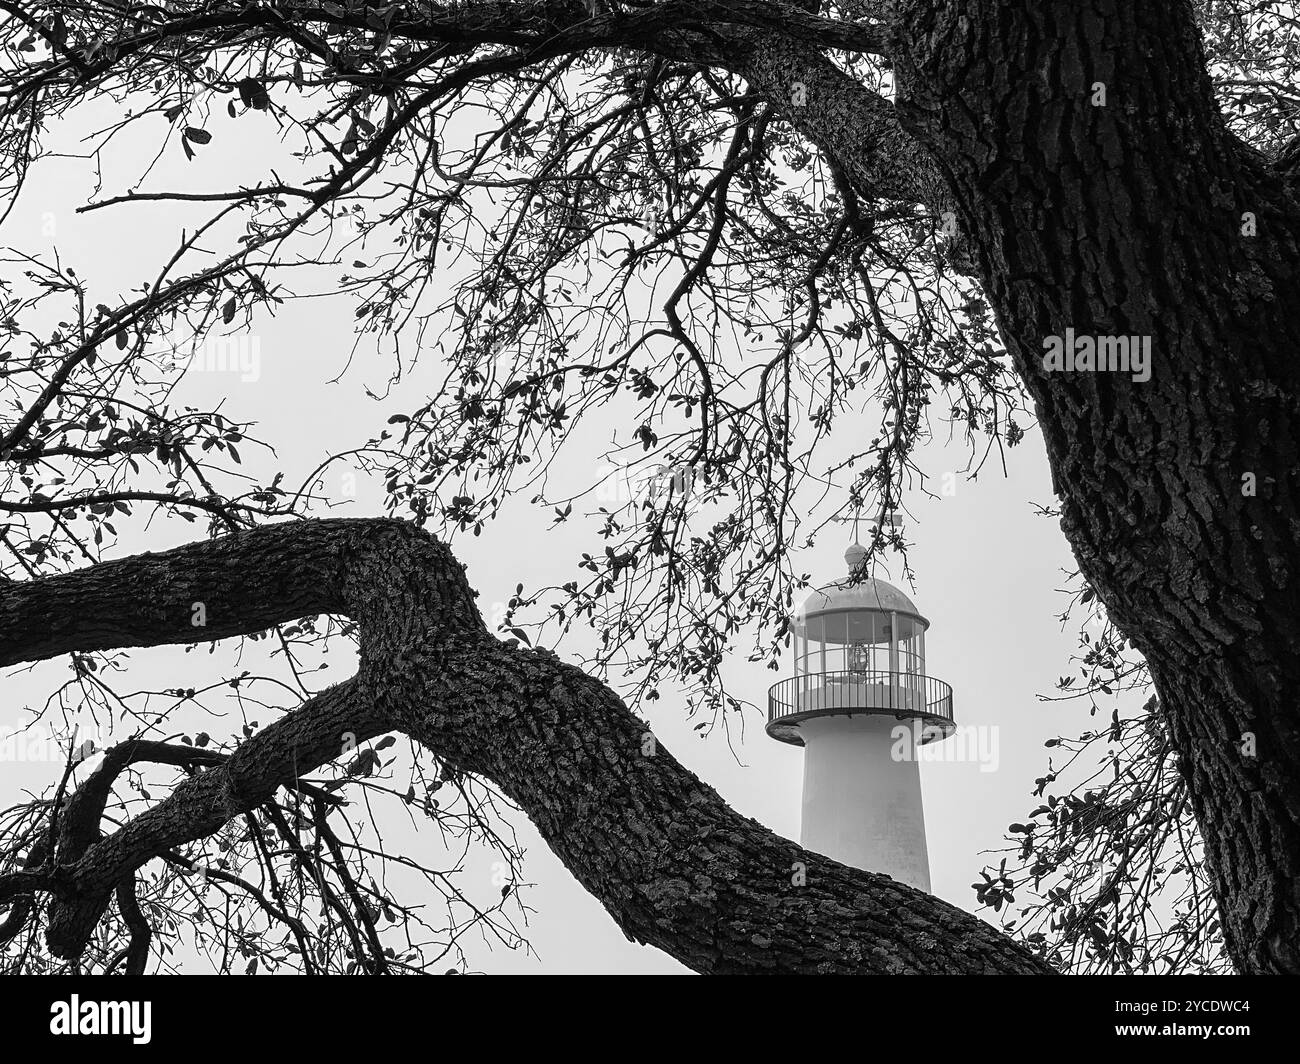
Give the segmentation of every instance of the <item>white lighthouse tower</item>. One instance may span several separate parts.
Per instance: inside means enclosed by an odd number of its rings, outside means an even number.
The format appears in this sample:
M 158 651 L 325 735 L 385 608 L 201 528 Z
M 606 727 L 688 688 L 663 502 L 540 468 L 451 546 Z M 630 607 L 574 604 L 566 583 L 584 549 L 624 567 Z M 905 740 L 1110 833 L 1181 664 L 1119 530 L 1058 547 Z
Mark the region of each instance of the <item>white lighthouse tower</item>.
M 921 744 L 944 739 L 955 731 L 951 687 L 925 673 L 925 633 L 930 624 L 903 592 L 880 579 L 866 579 L 854 584 L 847 580 L 811 593 L 792 617 L 795 675 L 770 687 L 767 733 L 775 739 L 805 747 L 801 835 L 802 846 L 863 870 L 883 873 L 928 892 L 930 882 L 917 750 Z M 844 555 L 852 575 L 866 557 L 866 550 L 856 543 Z

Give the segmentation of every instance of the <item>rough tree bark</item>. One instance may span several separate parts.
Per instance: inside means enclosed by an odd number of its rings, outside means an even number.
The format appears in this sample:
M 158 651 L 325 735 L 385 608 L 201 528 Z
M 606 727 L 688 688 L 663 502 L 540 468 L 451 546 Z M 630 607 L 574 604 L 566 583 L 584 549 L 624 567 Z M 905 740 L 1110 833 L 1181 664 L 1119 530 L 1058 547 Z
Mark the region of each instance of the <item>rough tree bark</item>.
M 70 574 L 0 587 L 0 667 L 75 651 L 185 643 L 255 632 L 279 622 L 325 612 L 349 616 L 359 624 L 360 660 L 357 674 L 246 741 L 232 758 L 182 783 L 168 798 L 107 837 L 85 844 L 103 805 L 86 799 L 87 824 L 70 807 L 52 868 L 0 878 L 0 894 L 40 890 L 52 895 L 47 941 L 58 956 L 78 956 L 115 889 L 152 857 L 210 833 L 311 769 L 342 755 L 347 735 L 360 739 L 399 729 L 457 768 L 490 779 L 525 810 L 555 853 L 633 940 L 657 946 L 697 971 L 727 973 L 1042 973 L 1050 970 L 1010 939 L 974 916 L 882 875 L 857 871 L 805 850 L 737 813 L 658 744 L 646 744 L 647 727 L 605 686 L 547 652 L 507 647 L 486 632 L 461 566 L 444 546 L 402 521 L 377 519 L 294 522 L 104 564 Z M 204 604 L 208 626 L 192 627 L 193 604 Z
M 1015 363 L 1036 400 L 1068 538 L 1083 570 L 1118 625 L 1146 657 L 1176 744 L 1204 838 L 1232 959 L 1245 972 L 1300 972 L 1300 576 L 1296 419 L 1300 382 L 1300 318 L 1296 312 L 1300 207 L 1287 184 L 1225 129 L 1213 98 L 1189 4 L 1099 0 L 1078 4 L 905 0 L 897 5 L 894 49 L 901 78 L 900 117 L 944 169 Z M 1146 384 L 1120 373 L 1046 372 L 1043 340 L 1071 328 L 1078 334 L 1151 336 L 1154 374 Z M 1105 105 L 1093 103 L 1097 82 L 1105 86 Z

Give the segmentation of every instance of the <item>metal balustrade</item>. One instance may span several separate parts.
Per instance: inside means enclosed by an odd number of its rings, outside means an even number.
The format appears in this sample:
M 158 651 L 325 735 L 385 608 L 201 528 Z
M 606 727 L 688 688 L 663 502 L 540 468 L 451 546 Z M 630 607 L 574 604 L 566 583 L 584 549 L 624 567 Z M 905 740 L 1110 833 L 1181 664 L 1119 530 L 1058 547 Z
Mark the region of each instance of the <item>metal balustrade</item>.
M 790 731 L 788 725 L 810 717 L 851 713 L 888 713 L 937 721 L 943 734 L 949 734 L 953 727 L 953 689 L 944 681 L 921 674 L 883 670 L 847 670 L 834 672 L 801 674 L 778 682 L 769 689 L 768 732 L 775 737 L 803 744 Z

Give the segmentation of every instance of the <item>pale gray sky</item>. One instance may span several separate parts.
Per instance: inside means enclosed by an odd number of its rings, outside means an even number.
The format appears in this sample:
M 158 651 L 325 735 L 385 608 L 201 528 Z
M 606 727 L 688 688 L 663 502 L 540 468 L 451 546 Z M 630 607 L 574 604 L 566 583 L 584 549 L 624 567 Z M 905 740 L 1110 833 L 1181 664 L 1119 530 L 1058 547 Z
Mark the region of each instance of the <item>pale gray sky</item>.
M 923 764 L 921 768 L 935 893 L 964 908 L 974 908 L 971 884 L 983 862 L 981 850 L 997 845 L 1006 826 L 1029 812 L 1032 781 L 1048 766 L 1044 739 L 1088 727 L 1086 703 L 1043 703 L 1037 698 L 1066 673 L 1077 635 L 1054 620 L 1066 603 L 1058 590 L 1073 564 L 1056 523 L 1034 515 L 1032 504 L 1053 501 L 1041 438 L 1033 431 L 1010 453 L 1005 480 L 995 458 L 975 484 L 959 477 L 952 497 L 908 500 L 918 519 L 907 526 L 917 584 L 907 589 L 932 625 L 927 637 L 927 672 L 952 684 L 957 723 L 996 728 L 997 764 L 990 772 L 973 762 Z M 257 432 L 278 450 L 278 466 L 252 447 L 242 448 L 245 468 L 286 470 L 286 483 L 295 484 L 328 453 L 361 444 L 379 430 L 390 413 L 406 410 L 438 374 L 432 354 L 385 403 L 366 399 L 362 385 L 381 389 L 392 363 L 369 353 L 333 384 L 349 358 L 353 323 L 351 303 L 337 298 L 299 301 L 256 323 L 261 375 L 247 382 L 236 372 L 190 373 L 177 399 L 209 404 L 224 396 L 229 417 L 257 422 Z M 73 212 L 89 193 L 92 170 L 84 160 L 45 163 L 34 175 L 23 202 L 0 234 L 0 244 L 32 250 L 57 250 L 105 301 L 149 279 L 182 227 L 200 214 L 164 205 L 129 205 L 80 217 Z M 527 931 L 538 958 L 470 943 L 470 968 L 490 972 L 680 972 L 681 966 L 656 950 L 632 945 L 518 817 L 529 852 L 527 903 L 537 910 Z M 660 741 L 740 810 L 790 838 L 798 835 L 802 752 L 767 738 L 755 713 L 743 737 L 695 734 L 679 699 L 667 694 L 655 707 L 651 723 Z M 592 548 L 582 526 L 540 535 L 547 521 L 538 513 L 532 529 L 501 521 L 456 545 L 486 608 L 509 597 L 515 586 L 569 580 L 578 551 Z M 256 175 L 267 153 L 287 154 L 274 140 L 269 117 L 257 115 L 229 121 L 220 113 L 211 124 L 217 138 L 200 153 L 202 165 L 188 164 L 173 142 L 144 188 L 217 188 Z M 218 678 L 215 661 L 204 652 L 164 649 L 134 653 L 126 689 L 185 685 Z M 37 705 L 68 666 L 54 661 L 34 671 L 0 678 L 0 727 L 16 725 L 23 705 Z M 841 578 L 847 535 L 831 535 L 795 563 L 823 583 Z M 148 141 L 133 135 L 106 155 L 105 190 L 112 192 L 142 167 Z M 169 520 L 122 545 L 121 554 L 184 543 L 200 526 Z M 733 690 L 762 706 L 767 685 L 782 676 L 740 660 L 728 669 Z M 44 784 L 55 770 L 47 765 L 20 763 L 4 767 L 0 797 L 7 806 L 22 787 Z M 934 444 L 919 461 L 936 481 L 967 464 L 963 446 Z M 356 500 L 340 499 L 335 515 L 379 514 L 378 485 L 361 482 Z M 396 823 L 388 843 L 421 847 L 420 856 L 437 864 L 435 835 L 406 840 Z M 464 874 L 490 893 L 491 869 L 487 860 Z M 574 449 L 566 459 L 579 474 L 592 453 Z M 329 675 L 342 679 L 347 665 L 340 658 Z

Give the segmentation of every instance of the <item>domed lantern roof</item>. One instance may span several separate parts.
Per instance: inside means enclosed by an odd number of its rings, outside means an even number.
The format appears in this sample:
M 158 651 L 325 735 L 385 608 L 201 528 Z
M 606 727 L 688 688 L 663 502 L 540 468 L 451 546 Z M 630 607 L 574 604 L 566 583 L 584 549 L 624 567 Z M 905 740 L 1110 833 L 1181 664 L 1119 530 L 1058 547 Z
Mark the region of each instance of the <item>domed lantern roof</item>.
M 793 619 L 796 624 L 806 623 L 808 619 L 826 613 L 855 610 L 863 610 L 886 613 L 895 612 L 913 617 L 928 629 L 930 623 L 905 593 L 883 579 L 870 577 L 853 584 L 851 575 L 861 564 L 867 553 L 859 544 L 854 544 L 844 553 L 850 575 L 841 581 L 813 591 L 795 609 Z

